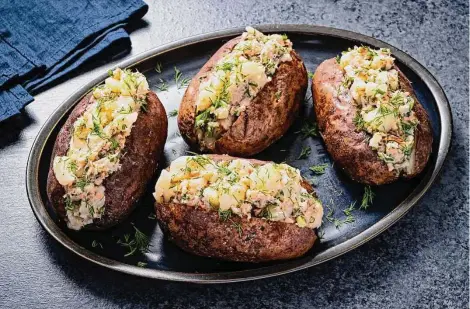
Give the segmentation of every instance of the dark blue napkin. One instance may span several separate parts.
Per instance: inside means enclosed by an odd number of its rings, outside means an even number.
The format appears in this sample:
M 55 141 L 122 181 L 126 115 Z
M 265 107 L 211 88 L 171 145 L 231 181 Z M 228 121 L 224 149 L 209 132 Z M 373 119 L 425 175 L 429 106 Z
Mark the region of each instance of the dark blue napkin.
M 106 60 L 129 51 L 131 46 L 129 36 L 124 27 L 129 23 L 137 21 L 147 12 L 148 6 L 141 0 L 98 0 L 84 1 L 40 0 L 32 1 L 28 0 L 18 1 L 0 0 L 0 121 L 18 113 L 27 104 L 34 99 L 30 94 L 35 94 L 51 85 L 62 81 L 69 75 L 99 58 Z

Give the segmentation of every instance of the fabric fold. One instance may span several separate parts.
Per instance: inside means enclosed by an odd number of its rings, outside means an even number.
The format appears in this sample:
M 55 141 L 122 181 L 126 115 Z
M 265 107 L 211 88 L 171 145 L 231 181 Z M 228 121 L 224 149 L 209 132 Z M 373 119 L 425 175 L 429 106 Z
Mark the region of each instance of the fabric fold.
M 122 55 L 130 51 L 131 45 L 130 38 L 124 27 L 129 23 L 134 22 L 143 17 L 148 10 L 148 6 L 141 0 L 114 0 L 74 1 L 48 0 L 26 1 L 15 0 L 4 2 L 0 9 L 0 121 L 14 115 L 33 99 L 29 93 L 36 93 L 60 82 L 72 75 L 79 73 L 81 69 L 90 68 L 94 64 L 113 59 L 118 55 Z

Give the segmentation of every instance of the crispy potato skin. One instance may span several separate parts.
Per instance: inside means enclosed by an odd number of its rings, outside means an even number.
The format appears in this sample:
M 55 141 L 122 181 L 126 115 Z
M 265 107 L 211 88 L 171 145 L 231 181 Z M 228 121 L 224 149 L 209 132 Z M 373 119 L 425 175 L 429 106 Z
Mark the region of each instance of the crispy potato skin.
M 122 151 L 125 155 L 120 159 L 121 169 L 107 177 L 103 183 L 105 190 L 105 212 L 101 219 L 96 220 L 91 224 L 84 227 L 84 229 L 95 230 L 100 230 L 108 228 L 121 222 L 131 213 L 135 206 L 136 202 L 144 192 L 147 185 L 157 168 L 159 159 L 162 153 L 167 136 L 167 118 L 165 110 L 155 93 L 151 92 L 147 95 L 147 112 L 140 112 Z M 73 110 L 58 135 L 53 150 L 47 183 L 47 192 L 49 200 L 60 220 L 65 222 L 66 215 L 64 199 L 65 190 L 55 177 L 53 170 L 53 157 L 66 154 L 73 131 L 73 124 L 84 112 L 90 101 L 91 93 L 83 98 Z
M 218 258 L 224 260 L 250 262 L 264 262 L 268 261 L 292 259 L 303 255 L 312 247 L 317 238 L 314 230 L 307 228 L 301 228 L 294 224 L 269 221 L 258 218 L 247 219 L 234 215 L 228 220 L 224 221 L 219 218 L 218 212 L 205 210 L 181 204 L 167 203 L 163 204 L 155 203 L 157 218 L 162 229 L 168 235 L 170 240 L 187 252 L 202 256 Z M 228 156 L 212 155 L 213 160 L 231 160 L 236 159 Z M 305 181 L 303 185 L 309 192 L 313 192 L 313 188 Z M 259 160 L 249 160 L 254 164 L 267 163 Z
M 226 132 L 216 141 L 213 153 L 241 156 L 250 156 L 260 152 L 277 140 L 288 130 L 295 118 L 305 95 L 308 84 L 307 71 L 302 61 L 296 52 L 291 51 L 292 61 L 281 63 L 271 81 L 266 84 L 251 102 L 246 111 L 242 112 L 232 125 L 230 129 Z M 179 109 L 178 120 L 178 125 L 181 133 L 186 142 L 192 147 L 200 150 L 194 128 L 196 112 L 195 106 L 200 83 L 205 81 L 215 64 L 225 55 L 230 52 L 242 37 L 236 37 L 225 44 L 215 53 L 192 80 L 186 91 Z M 276 97 L 276 93 L 280 94 L 279 100 Z
M 343 73 L 335 59 L 329 59 L 320 64 L 315 73 L 312 82 L 312 93 L 314 100 L 314 107 L 319 129 L 328 151 L 334 160 L 353 180 L 370 185 L 380 185 L 390 183 L 401 177 L 406 178 L 412 178 L 422 172 L 429 158 L 432 148 L 432 131 L 427 113 L 417 99 L 410 82 L 397 66 L 393 67 L 399 72 L 399 82 L 401 87 L 411 94 L 416 103 L 413 109 L 420 123 L 415 134 L 416 141 L 415 148 L 415 167 L 411 174 L 399 176 L 393 171 L 389 171 L 385 163 L 378 158 L 376 152 L 371 149 L 366 141 L 367 135 L 364 131 L 358 132 L 353 122 L 357 110 L 350 96 L 337 96 L 337 90 L 343 79 Z

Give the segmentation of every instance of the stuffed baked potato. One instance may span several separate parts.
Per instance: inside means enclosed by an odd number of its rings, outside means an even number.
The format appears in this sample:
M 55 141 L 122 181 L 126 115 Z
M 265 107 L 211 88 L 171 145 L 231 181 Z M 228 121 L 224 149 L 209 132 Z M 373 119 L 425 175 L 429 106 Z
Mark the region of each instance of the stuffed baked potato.
M 168 169 L 163 171 L 155 186 L 156 212 L 160 226 L 173 242 L 186 251 L 202 256 L 212 257 L 234 261 L 257 262 L 291 259 L 303 255 L 312 247 L 317 237 L 314 229 L 320 226 L 323 214 L 323 209 L 312 188 L 300 175 L 300 171 L 285 164 L 278 164 L 256 160 L 241 159 L 222 155 L 196 155 L 198 156 L 181 157 L 174 161 Z
M 423 170 L 430 156 L 433 137 L 428 115 L 416 97 L 410 82 L 396 65 L 388 49 L 374 49 L 364 46 L 351 48 L 338 58 L 324 61 L 316 70 L 312 83 L 314 105 L 318 126 L 328 151 L 336 163 L 353 179 L 359 182 L 372 185 L 379 185 L 392 182 L 401 177 L 412 178 Z
M 250 156 L 263 150 L 283 135 L 292 123 L 304 98 L 308 83 L 307 72 L 301 59 L 292 48 L 292 44 L 285 35 L 266 35 L 248 26 L 246 33 L 229 41 L 215 53 L 192 80 L 184 95 L 178 114 L 178 126 L 185 141 L 193 147 L 205 152 L 243 156 Z
M 115 69 L 106 81 L 82 99 L 74 109 L 60 131 L 54 146 L 47 182 L 47 193 L 53 208 L 62 222 L 66 222 L 70 229 L 79 230 L 83 228 L 92 229 L 103 229 L 114 225 L 124 220 L 130 213 L 155 171 L 167 137 L 167 117 L 164 108 L 155 93 L 150 91 L 145 76 L 137 72 Z

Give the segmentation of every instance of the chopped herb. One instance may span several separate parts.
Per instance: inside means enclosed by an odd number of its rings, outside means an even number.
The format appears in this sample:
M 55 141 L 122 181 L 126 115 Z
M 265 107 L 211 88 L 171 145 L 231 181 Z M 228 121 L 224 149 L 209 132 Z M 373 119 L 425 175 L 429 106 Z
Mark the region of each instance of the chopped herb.
M 140 109 L 141 107 L 141 109 L 145 114 L 148 110 L 148 108 L 147 101 L 142 101 L 141 104 Z
M 179 89 L 188 85 L 191 79 L 183 77 L 182 73 L 178 68 L 174 67 L 175 75 L 175 83 L 178 89 Z
M 232 225 L 237 231 L 240 237 L 242 236 L 243 230 L 241 224 L 233 221 L 234 220 L 229 219 L 232 221 Z
M 99 246 L 102 250 L 103 248 L 103 247 L 101 243 L 96 240 L 93 240 L 92 245 L 93 249 L 94 248 Z
M 327 166 L 328 168 L 328 163 L 323 163 L 325 164 L 314 165 L 308 168 L 311 170 L 311 171 L 318 175 L 324 174 L 326 170 Z
M 301 151 L 300 155 L 298 156 L 297 160 L 306 159 L 311 153 L 311 148 L 309 146 L 305 146 L 307 147 L 304 147 Z
M 273 215 L 272 217 L 271 205 L 267 205 L 267 206 L 263 208 L 259 215 L 260 217 L 265 218 L 269 220 L 272 219 Z
M 109 77 L 112 77 L 113 75 L 113 70 L 111 69 L 109 69 L 108 72 L 107 71 Z
M 65 209 L 69 211 L 73 211 L 75 209 L 75 205 L 73 203 L 70 197 L 68 196 L 66 196 L 65 199 Z
M 77 169 L 77 165 L 75 160 L 70 160 L 68 163 L 68 168 L 71 172 L 75 174 Z
M 157 62 L 155 69 L 155 70 L 157 73 L 161 73 L 162 71 L 162 66 L 160 62 Z
M 340 55 L 337 55 L 335 58 L 337 63 L 340 64 L 340 62 L 341 58 Z
M 317 124 L 313 122 L 305 122 L 300 131 L 294 132 L 297 134 L 301 133 L 302 139 L 305 139 L 309 137 L 317 137 L 318 135 L 318 128 Z
M 175 109 L 171 111 L 170 111 L 168 115 L 170 117 L 174 117 L 178 115 L 178 111 L 179 110 Z
M 78 178 L 76 182 L 76 186 L 82 190 L 83 191 L 84 191 L 84 187 L 88 184 L 88 181 L 84 178 Z
M 155 220 L 156 218 L 156 214 L 152 213 L 148 215 L 148 219 Z
M 281 91 L 277 91 L 275 94 L 276 101 L 277 100 L 279 100 L 281 96 Z
M 402 149 L 405 156 L 410 156 L 412 151 L 413 146 L 412 144 L 408 144 L 404 146 L 403 149 Z
M 110 145 L 111 150 L 116 150 L 119 146 L 119 145 L 118 141 L 114 138 L 110 138 L 109 140 L 111 143 L 111 147 Z
M 231 71 L 235 64 L 231 62 L 224 62 L 222 63 L 217 65 L 216 68 L 217 71 L 221 70 L 224 71 Z
M 232 212 L 231 209 L 225 210 L 221 210 L 220 207 L 218 211 L 219 217 L 220 220 L 225 222 L 226 221 L 232 216 Z
M 365 121 L 364 120 L 359 112 L 357 112 L 356 115 L 353 120 L 354 125 L 355 125 L 358 130 L 363 130 L 365 125 Z
M 309 79 L 313 79 L 314 77 L 314 73 L 310 72 L 308 72 L 308 75 Z
M 360 209 L 367 209 L 373 202 L 375 195 L 370 186 L 366 186 L 364 189 L 364 192 L 361 204 Z
M 146 267 L 147 265 L 147 263 L 139 261 L 138 263 L 137 261 L 137 266 L 140 267 Z

